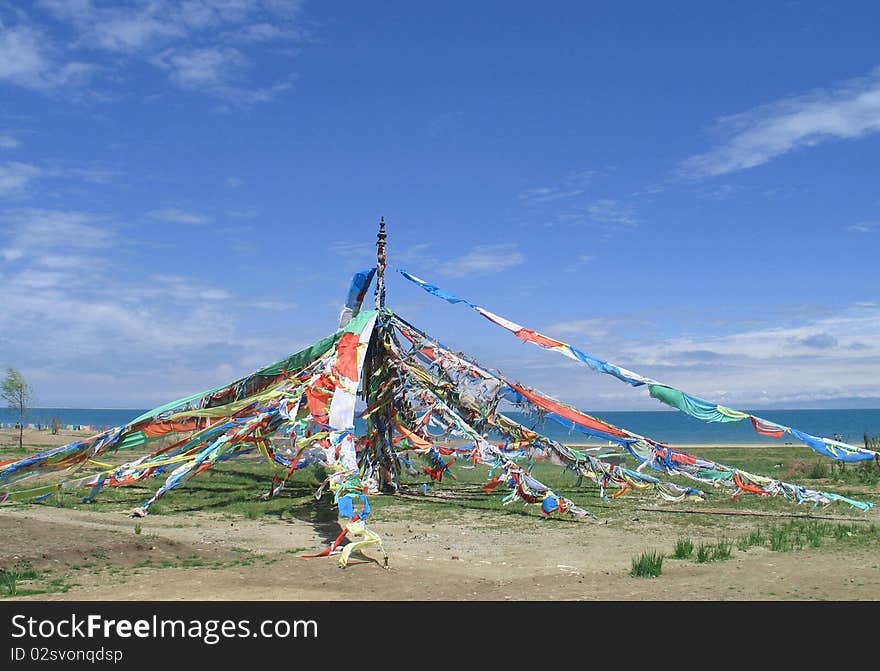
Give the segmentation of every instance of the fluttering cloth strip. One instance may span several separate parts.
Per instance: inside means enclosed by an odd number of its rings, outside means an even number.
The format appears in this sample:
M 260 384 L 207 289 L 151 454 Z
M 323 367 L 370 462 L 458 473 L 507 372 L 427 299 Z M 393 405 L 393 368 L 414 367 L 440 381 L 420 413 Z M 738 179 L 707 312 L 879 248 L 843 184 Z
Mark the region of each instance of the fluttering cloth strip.
M 616 442 L 642 463 L 638 472 L 629 472 L 625 469 L 608 471 L 607 466 L 570 448 L 558 444 L 532 430 L 528 439 L 533 442 L 536 438 L 546 441 L 559 453 L 565 463 L 575 458 L 580 469 L 580 460 L 590 460 L 592 474 L 582 470 L 578 471 L 592 478 L 601 471 L 604 477 L 622 478 L 629 484 L 637 487 L 646 483 L 640 471 L 645 465 L 671 475 L 683 475 L 699 482 L 734 489 L 734 497 L 747 493 L 773 496 L 780 494 L 797 502 L 828 505 L 838 500 L 864 511 L 873 507 L 873 503 L 854 500 L 832 493 L 815 490 L 744 471 L 735 467 L 700 458 L 590 416 L 583 412 L 549 397 L 534 389 L 529 389 L 509 381 L 500 372 L 491 373 L 460 354 L 455 354 L 395 314 L 392 321 L 405 338 L 412 343 L 414 350 L 434 363 L 448 376 L 449 372 L 445 359 L 467 370 L 468 374 L 487 379 L 496 379 L 515 392 L 518 402 L 526 402 L 546 412 L 548 417 L 565 425 L 579 427 L 586 433 Z M 658 485 L 657 489 L 665 498 L 676 499 Z M 509 424 L 510 420 L 500 413 L 495 414 L 497 429 L 499 417 Z M 667 487 L 676 487 L 670 483 L 660 483 Z
M 375 267 L 357 272 L 353 277 L 346 300 L 345 305 L 340 315 L 339 328 L 344 328 L 350 320 L 360 312 L 365 296 L 376 270 Z
M 860 447 L 827 438 L 813 436 L 786 426 L 766 420 L 749 413 L 732 409 L 688 394 L 680 390 L 591 355 L 563 342 L 542 334 L 499 316 L 465 299 L 449 293 L 403 270 L 399 270 L 401 275 L 427 292 L 453 304 L 462 303 L 475 310 L 485 318 L 513 333 L 519 338 L 584 363 L 594 371 L 608 374 L 635 387 L 647 385 L 651 396 L 701 421 L 730 423 L 750 419 L 757 433 L 779 439 L 787 432 L 820 454 L 840 461 L 849 462 L 880 459 L 880 453 Z

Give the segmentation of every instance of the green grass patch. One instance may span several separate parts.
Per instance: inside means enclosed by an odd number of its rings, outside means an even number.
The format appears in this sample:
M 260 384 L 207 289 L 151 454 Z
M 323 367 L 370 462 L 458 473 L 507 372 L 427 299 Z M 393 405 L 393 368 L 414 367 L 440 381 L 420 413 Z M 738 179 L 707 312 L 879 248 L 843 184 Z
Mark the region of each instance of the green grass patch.
M 771 528 L 769 535 L 770 550 L 778 552 L 787 552 L 792 550 L 792 544 L 790 536 L 784 528 Z
M 327 527 L 335 525 L 336 511 L 328 494 L 316 502 L 314 493 L 325 474 L 311 467 L 296 471 L 281 494 L 266 501 L 257 499 L 270 488 L 273 470 L 260 456 L 251 455 L 219 464 L 189 481 L 184 488 L 172 491 L 150 509 L 151 516 L 181 516 L 190 520 L 197 512 L 218 515 L 232 522 L 248 520 L 276 522 L 294 520 Z M 489 495 L 481 490 L 489 476 L 487 467 L 466 468 L 456 463 L 451 470 L 456 479 L 444 478 L 442 483 L 430 482 L 427 496 L 420 491 L 428 479 L 423 474 L 402 476 L 401 483 L 407 486 L 398 496 L 373 496 L 370 500 L 373 524 L 404 519 L 422 523 L 454 522 L 461 514 L 488 530 L 517 528 L 526 531 L 536 524 L 581 527 L 582 521 L 563 515 L 543 519 L 538 506 L 515 502 L 505 506 L 501 500 L 510 492 L 503 485 Z M 579 486 L 577 474 L 558 465 L 538 461 L 531 472 L 535 478 L 602 519 L 635 531 L 647 520 L 661 520 L 673 530 L 671 538 L 688 536 L 697 527 L 700 537 L 733 538 L 735 548 L 742 550 L 767 543 L 766 535 L 760 542 L 737 537 L 740 532 L 733 529 L 733 518 L 707 514 L 677 515 L 651 491 L 634 491 L 614 501 L 599 498 L 597 485 L 585 479 Z M 769 445 L 765 448 L 700 448 L 698 455 L 753 472 L 798 481 L 825 468 L 829 484 L 842 476 L 850 487 L 827 488 L 843 495 L 870 501 L 880 498 L 873 490 L 869 494 L 861 484 L 872 472 L 861 465 L 847 464 L 845 471 L 816 454 L 817 467 L 809 450 Z M 158 477 L 120 488 L 105 488 L 94 505 L 79 504 L 81 492 L 59 492 L 38 504 L 100 512 L 131 510 L 147 501 L 165 481 Z M 791 512 L 793 503 L 780 497 L 744 496 L 735 506 L 763 512 Z M 799 539 L 790 538 L 792 546 L 816 547 L 820 534 L 803 531 Z M 129 461 L 143 453 L 128 452 L 106 456 L 109 460 Z M 867 542 L 865 533 L 843 532 L 846 542 Z M 133 520 L 134 534 L 143 538 L 157 538 Z M 662 505 L 667 513 L 660 517 L 639 507 Z M 857 517 L 860 513 L 837 504 L 835 513 Z M 727 504 L 723 493 L 706 506 Z M 678 484 L 693 485 L 688 479 L 662 477 Z M 829 537 L 820 532 L 827 546 Z M 693 558 L 694 547 L 686 558 Z M 635 466 L 632 458 L 626 465 Z M 417 466 L 421 458 L 414 456 Z
M 688 559 L 693 555 L 694 547 L 693 541 L 688 537 L 679 537 L 676 542 L 672 558 L 679 559 Z
M 731 558 L 732 547 L 732 543 L 726 539 L 722 539 L 713 546 L 713 561 L 724 561 Z
M 714 546 L 710 544 L 700 543 L 697 548 L 696 559 L 697 563 L 705 563 L 713 561 L 714 555 Z
M 732 554 L 733 543 L 725 538 L 714 543 L 700 543 L 698 547 L 695 559 L 699 563 L 707 563 L 727 560 L 731 558 Z
M 764 545 L 765 541 L 765 537 L 760 529 L 755 529 L 747 535 L 741 536 L 737 539 L 736 544 L 737 549 L 744 552 L 747 551 L 753 547 L 758 547 Z
M 19 582 L 37 579 L 39 575 L 28 562 L 19 562 L 9 569 L 0 571 L 0 587 L 6 591 L 7 596 L 13 597 L 19 595 L 20 587 Z
M 631 576 L 636 577 L 646 577 L 650 578 L 660 576 L 662 572 L 662 566 L 664 558 L 663 554 L 653 550 L 651 551 L 642 553 L 640 556 L 632 558 Z
M 823 479 L 829 476 L 830 472 L 830 468 L 827 464 L 819 462 L 814 462 L 806 474 L 806 477 L 810 479 Z

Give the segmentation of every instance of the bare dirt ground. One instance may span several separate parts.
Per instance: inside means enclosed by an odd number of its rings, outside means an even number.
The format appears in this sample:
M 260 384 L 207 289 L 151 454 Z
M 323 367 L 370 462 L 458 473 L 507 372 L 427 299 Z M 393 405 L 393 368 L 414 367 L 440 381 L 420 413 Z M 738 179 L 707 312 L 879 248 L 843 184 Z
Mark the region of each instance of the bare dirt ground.
M 616 513 L 598 523 L 543 519 L 534 513 L 520 515 L 465 508 L 417 514 L 415 502 L 402 498 L 380 508 L 369 523 L 382 537 L 391 562 L 387 571 L 374 561 L 353 561 L 347 569 L 338 569 L 336 557 L 305 559 L 301 555 L 322 550 L 338 531 L 334 525 L 264 516 L 257 519 L 201 511 L 130 519 L 124 507 L 112 512 L 36 505 L 0 506 L 0 569 L 25 563 L 41 574 L 39 584 L 21 583 L 17 600 L 308 600 L 450 600 L 606 600 L 880 600 L 880 553 L 875 542 L 825 542 L 822 547 L 775 553 L 766 546 L 733 552 L 731 560 L 708 563 L 670 559 L 677 537 L 688 536 L 696 543 L 746 535 L 760 524 L 786 523 L 785 516 L 750 517 L 748 504 L 716 501 L 714 510 L 735 515 L 712 515 L 708 503 L 700 504 L 701 515 L 686 515 L 687 504 L 658 505 L 647 499 L 615 502 L 605 509 Z M 630 576 L 632 558 L 651 549 L 667 554 L 661 577 L 648 579 Z M 85 436 L 82 432 L 25 431 L 26 445 L 60 445 Z M 843 517 L 846 521 L 880 525 L 880 509 Z M 9 447 L 17 443 L 17 434 L 4 430 L 0 437 Z M 815 512 L 819 518 L 834 520 L 838 508 Z M 809 509 L 792 506 L 789 514 L 804 515 Z M 598 497 L 589 506 L 602 517 Z M 26 596 L 27 587 L 42 589 L 41 593 Z M 381 554 L 372 547 L 366 554 L 376 559 Z
M 298 556 L 325 547 L 327 535 L 300 520 L 234 520 L 206 513 L 143 518 L 140 535 L 133 532 L 135 522 L 124 514 L 17 505 L 0 511 L 0 565 L 28 559 L 35 568 L 66 581 L 69 592 L 18 597 L 31 600 L 721 600 L 880 600 L 880 556 L 871 547 L 823 548 L 776 553 L 761 547 L 734 553 L 732 560 L 706 564 L 667 558 L 660 577 L 649 579 L 629 576 L 631 557 L 653 547 L 670 552 L 683 528 L 650 511 L 630 522 L 560 524 L 523 515 L 503 526 L 489 521 L 481 511 L 457 511 L 454 518 L 429 522 L 385 521 L 370 525 L 383 536 L 391 561 L 388 569 L 367 560 L 339 570 L 335 557 L 307 559 Z M 700 528 L 687 531 L 698 540 Z M 403 506 L 397 520 L 406 518 Z

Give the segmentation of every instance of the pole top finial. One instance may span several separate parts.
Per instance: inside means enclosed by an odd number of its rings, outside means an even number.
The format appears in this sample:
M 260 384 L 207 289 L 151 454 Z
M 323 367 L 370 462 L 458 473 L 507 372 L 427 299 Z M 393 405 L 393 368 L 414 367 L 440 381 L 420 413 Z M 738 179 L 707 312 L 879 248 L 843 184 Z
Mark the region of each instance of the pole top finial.
M 385 291 L 385 286 L 384 281 L 386 262 L 386 225 L 384 220 L 384 216 L 380 216 L 379 231 L 377 237 L 377 282 L 375 294 L 376 302 L 376 308 L 380 310 L 384 309 Z

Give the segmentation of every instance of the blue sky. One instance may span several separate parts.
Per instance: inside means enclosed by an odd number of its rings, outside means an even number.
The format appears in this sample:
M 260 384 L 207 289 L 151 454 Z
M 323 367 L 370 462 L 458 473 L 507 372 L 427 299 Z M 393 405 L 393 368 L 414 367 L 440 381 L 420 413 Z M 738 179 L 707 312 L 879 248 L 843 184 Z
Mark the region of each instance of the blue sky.
M 333 331 L 351 273 L 371 264 L 379 215 L 389 223 L 389 261 L 495 312 L 646 375 L 735 408 L 880 406 L 880 188 L 880 51 L 876 41 L 877 3 L 849 3 L 844 13 L 825 3 L 443 2 L 323 3 L 258 0 L 111 3 L 88 0 L 0 1 L 0 365 L 22 369 L 43 406 L 148 407 L 239 376 Z M 389 278 L 388 305 L 445 342 L 518 379 L 588 409 L 659 409 L 644 393 L 520 341 L 466 309 L 445 304 L 395 276 Z

